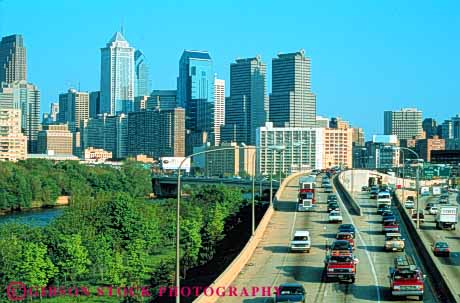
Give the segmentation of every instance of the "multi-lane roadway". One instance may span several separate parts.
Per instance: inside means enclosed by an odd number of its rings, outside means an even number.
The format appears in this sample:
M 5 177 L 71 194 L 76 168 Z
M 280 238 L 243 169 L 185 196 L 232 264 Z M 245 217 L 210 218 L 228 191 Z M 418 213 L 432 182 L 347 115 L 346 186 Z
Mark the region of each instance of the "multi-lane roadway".
M 383 252 L 384 236 L 382 232 L 381 216 L 376 214 L 376 201 L 368 199 L 367 193 L 358 193 L 358 199 L 363 209 L 363 217 L 350 215 L 339 197 L 339 202 L 345 223 L 353 223 L 357 229 L 355 254 L 359 259 L 357 270 L 356 282 L 352 284 L 345 282 L 326 282 L 322 281 L 326 243 L 332 243 L 338 228 L 338 224 L 329 224 L 326 208 L 327 195 L 319 187 L 317 196 L 319 201 L 317 209 L 311 212 L 296 212 L 298 178 L 292 180 L 281 195 L 276 211 L 256 251 L 232 285 L 239 288 L 276 286 L 286 282 L 299 282 L 305 287 L 307 295 L 307 302 L 406 302 L 405 297 L 401 300 L 392 298 L 389 287 L 388 274 L 395 256 L 402 253 Z M 289 248 L 289 243 L 295 230 L 309 230 L 311 235 L 312 248 L 310 253 L 290 253 Z M 271 297 L 221 297 L 218 302 L 223 303 L 238 302 L 251 303 L 274 302 Z M 430 281 L 426 280 L 424 302 L 437 302 Z M 406 252 L 415 256 L 416 261 L 420 263 L 409 238 L 406 236 Z M 321 178 L 317 178 L 317 186 L 321 187 Z M 408 232 L 402 227 L 403 236 Z

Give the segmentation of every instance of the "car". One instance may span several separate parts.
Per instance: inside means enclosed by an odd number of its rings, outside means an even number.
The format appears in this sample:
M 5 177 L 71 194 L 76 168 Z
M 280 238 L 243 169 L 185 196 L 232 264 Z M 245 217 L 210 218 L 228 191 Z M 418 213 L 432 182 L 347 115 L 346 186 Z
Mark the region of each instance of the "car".
M 348 232 L 338 232 L 336 235 L 336 239 L 339 240 L 347 240 L 353 248 L 353 250 L 355 246 L 354 235 L 352 233 Z
M 387 205 L 379 205 L 379 207 L 377 209 L 377 214 L 383 215 L 382 214 L 385 212 L 391 212 L 391 207 Z
M 323 185 L 324 191 L 324 193 L 333 193 L 332 185 L 329 183 Z
M 448 197 L 442 196 L 441 196 L 438 201 L 439 204 L 448 204 L 449 202 L 449 201 Z
M 309 253 L 311 248 L 311 243 L 309 231 L 301 230 L 299 230 L 294 233 L 294 237 L 290 243 L 290 250 L 293 251 L 305 251 Z
M 397 233 L 401 230 L 399 230 L 399 226 L 397 222 L 395 221 L 385 221 L 382 227 L 382 231 L 385 233 Z
M 331 246 L 327 248 L 328 250 L 332 251 L 333 255 L 335 252 L 342 253 L 340 252 L 350 253 L 350 255 L 353 251 L 353 248 L 348 240 L 334 240 Z
M 447 242 L 441 241 L 436 241 L 432 246 L 432 250 L 434 255 L 437 256 L 444 256 L 449 257 L 450 253 L 450 250 L 448 245 Z
M 329 223 L 341 223 L 343 220 L 341 213 L 337 210 L 334 210 L 330 212 L 328 218 Z
M 438 207 L 437 206 L 433 206 L 426 212 L 431 215 L 436 215 L 438 211 Z
M 355 238 L 355 228 L 353 224 L 341 224 L 338 229 L 338 232 L 347 232 L 351 233 Z
M 383 216 L 382 217 L 382 222 L 396 221 L 396 218 L 394 214 L 392 213 L 387 213 Z
M 387 210 L 382 211 L 381 215 L 384 216 L 391 214 L 393 214 L 393 213 L 391 209 Z
M 372 186 L 370 190 L 370 199 L 376 199 L 379 191 L 379 188 L 376 186 Z
M 367 186 L 362 186 L 361 190 L 362 192 L 366 192 L 369 191 L 369 187 Z
M 387 233 L 385 237 L 384 248 L 385 251 L 404 251 L 405 247 L 405 239 L 401 238 L 401 234 L 399 233 Z
M 414 201 L 410 200 L 406 200 L 405 204 L 404 204 L 406 209 L 414 209 L 415 203 L 414 205 Z
M 327 202 L 333 201 L 337 201 L 337 196 L 334 194 L 329 194 L 327 198 Z
M 340 210 L 340 208 L 338 204 L 336 203 L 331 203 L 329 204 L 328 205 L 327 210 L 330 214 L 330 212 L 336 210 Z
M 274 302 L 277 303 L 285 302 L 294 303 L 306 303 L 306 293 L 305 289 L 302 284 L 296 283 L 284 283 L 279 286 L 278 291 L 275 296 L 275 298 Z
M 430 202 L 426 204 L 425 209 L 426 210 L 428 211 L 431 207 L 435 205 L 434 203 Z

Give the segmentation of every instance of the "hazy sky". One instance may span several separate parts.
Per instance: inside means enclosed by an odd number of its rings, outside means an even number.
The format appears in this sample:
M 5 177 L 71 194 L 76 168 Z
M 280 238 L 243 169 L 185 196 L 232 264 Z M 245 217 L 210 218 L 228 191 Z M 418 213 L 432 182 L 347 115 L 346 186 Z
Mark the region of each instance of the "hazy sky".
M 42 94 L 42 111 L 49 111 L 49 103 L 58 100 L 58 94 L 66 91 L 71 86 L 87 91 L 98 90 L 100 78 L 100 50 L 123 23 L 126 37 L 133 47 L 143 50 L 150 64 L 153 89 L 175 89 L 180 55 L 184 49 L 201 49 L 209 51 L 214 61 L 216 73 L 225 80 L 229 80 L 229 65 L 237 57 L 250 57 L 260 54 L 268 66 L 268 89 L 271 90 L 271 60 L 279 52 L 292 52 L 303 48 L 312 60 L 312 88 L 317 97 L 317 110 L 320 115 L 344 117 L 354 125 L 365 128 L 366 136 L 383 132 L 383 110 L 416 107 L 423 110 L 424 116 L 445 120 L 460 111 L 460 20 L 458 16 L 460 1 L 273 1 L 269 0 L 261 1 L 163 1 L 147 0 L 125 1 L 114 0 L 34 1 L 0 0 L 0 36 L 19 33 L 24 35 L 27 51 L 28 79 L 40 87 Z

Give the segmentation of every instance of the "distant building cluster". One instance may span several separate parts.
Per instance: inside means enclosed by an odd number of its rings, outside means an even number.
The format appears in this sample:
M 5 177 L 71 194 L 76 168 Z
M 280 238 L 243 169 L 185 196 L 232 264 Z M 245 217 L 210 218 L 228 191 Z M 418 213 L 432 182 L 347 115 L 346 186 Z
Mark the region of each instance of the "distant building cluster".
M 259 55 L 248 58 L 238 58 L 230 64 L 230 83 L 218 78 L 210 52 L 200 50 L 184 50 L 178 62 L 177 86 L 171 89 L 153 88 L 150 79 L 151 70 L 147 57 L 142 51 L 131 46 L 122 32 L 116 32 L 100 50 L 100 77 L 99 90 L 89 92 L 71 87 L 52 102 L 48 113 L 44 113 L 40 122 L 40 89 L 27 79 L 26 49 L 22 35 L 13 35 L 2 38 L 0 42 L 0 160 L 16 161 L 29 158 L 80 159 L 95 162 L 131 158 L 152 164 L 164 157 L 183 157 L 221 148 L 226 150 L 204 154 L 193 158 L 192 169 L 210 175 L 266 175 L 332 167 L 387 169 L 400 166 L 405 155 L 399 147 L 410 148 L 426 161 L 451 161 L 453 152 L 460 150 L 460 119 L 458 115 L 439 124 L 432 118 L 423 119 L 421 110 L 410 108 L 384 112 L 383 134 L 366 141 L 364 130 L 339 117 L 324 117 L 317 115 L 317 100 L 312 88 L 310 59 L 303 50 L 290 53 L 278 53 L 271 63 L 271 92 L 267 91 L 267 65 Z

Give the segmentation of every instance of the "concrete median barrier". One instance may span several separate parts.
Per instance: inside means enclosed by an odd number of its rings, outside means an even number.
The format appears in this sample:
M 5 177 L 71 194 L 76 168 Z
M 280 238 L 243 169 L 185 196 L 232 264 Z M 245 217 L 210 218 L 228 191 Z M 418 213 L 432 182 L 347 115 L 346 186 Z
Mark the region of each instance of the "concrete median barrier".
M 209 286 L 214 289 L 221 287 L 225 288 L 229 287 L 250 259 L 262 238 L 275 210 L 274 208 L 270 206 L 259 223 L 254 233 L 240 253 L 219 277 Z M 273 200 L 274 204 L 280 199 L 281 194 L 289 182 L 296 177 L 310 173 L 308 172 L 303 172 L 301 173 L 296 173 L 285 178 L 282 183 Z M 194 303 L 214 303 L 220 298 L 216 293 L 208 297 L 202 294 L 194 300 Z
M 424 242 L 416 228 L 416 226 L 407 212 L 404 208 L 397 194 L 396 193 L 395 198 L 396 205 L 401 215 L 402 220 L 407 228 L 409 236 L 413 242 L 416 249 L 426 269 L 429 270 L 429 274 L 432 278 L 432 282 L 437 290 L 442 296 L 440 299 L 441 302 L 460 302 L 459 298 L 457 298 L 455 294 L 456 292 L 453 286 L 448 283 L 441 270 L 434 261 L 430 253 L 430 245 Z
M 343 174 L 346 172 L 341 172 L 338 176 L 334 177 L 333 181 L 336 188 L 341 196 L 342 200 L 346 205 L 352 212 L 354 215 L 361 216 L 362 214 L 361 208 L 349 192 L 348 192 L 343 184 Z

